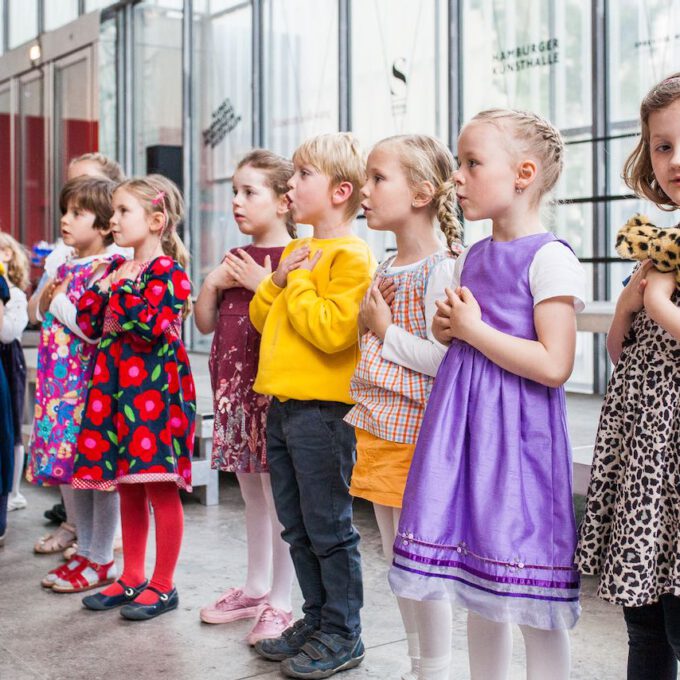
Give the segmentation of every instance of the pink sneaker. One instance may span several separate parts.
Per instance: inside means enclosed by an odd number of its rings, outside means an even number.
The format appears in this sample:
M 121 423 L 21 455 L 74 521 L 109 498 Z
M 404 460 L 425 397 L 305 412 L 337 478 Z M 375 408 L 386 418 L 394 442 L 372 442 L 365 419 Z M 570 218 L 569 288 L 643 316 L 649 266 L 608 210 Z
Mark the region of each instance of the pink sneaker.
M 256 616 L 256 621 L 246 637 L 246 640 L 251 646 L 256 644 L 260 640 L 272 638 L 278 638 L 284 630 L 291 626 L 292 620 L 292 612 L 287 612 L 277 609 L 267 603 L 259 606 Z
M 242 589 L 238 588 L 230 588 L 222 594 L 218 600 L 212 605 L 204 607 L 200 610 L 200 617 L 203 622 L 207 623 L 216 624 L 227 623 L 243 619 L 255 617 L 257 614 L 258 608 L 266 602 L 268 593 L 259 598 L 252 598 L 245 595 Z

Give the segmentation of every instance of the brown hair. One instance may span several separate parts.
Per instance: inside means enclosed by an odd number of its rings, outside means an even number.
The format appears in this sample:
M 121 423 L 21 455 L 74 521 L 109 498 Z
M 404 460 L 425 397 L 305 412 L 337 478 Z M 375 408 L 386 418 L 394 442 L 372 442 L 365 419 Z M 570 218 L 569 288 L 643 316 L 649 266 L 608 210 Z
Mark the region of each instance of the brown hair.
M 660 209 L 670 211 L 679 208 L 666 194 L 660 186 L 654 175 L 651 160 L 649 118 L 650 114 L 663 109 L 680 99 L 680 72 L 677 72 L 659 83 L 649 91 L 642 101 L 640 108 L 641 135 L 637 145 L 625 162 L 623 169 L 622 177 L 627 186 L 639 196 L 643 196 L 655 203 Z
M 258 148 L 251 151 L 242 158 L 236 167 L 236 171 L 248 165 L 257 170 L 261 170 L 265 173 L 268 185 L 277 197 L 283 196 L 289 191 L 288 182 L 294 172 L 294 167 L 291 161 L 265 149 Z M 286 227 L 289 234 L 292 238 L 297 238 L 297 226 L 289 209 L 286 218 Z
M 107 232 L 104 236 L 104 244 L 108 246 L 113 243 L 113 238 L 110 232 L 110 220 L 113 214 L 112 203 L 112 194 L 116 186 L 114 182 L 106 178 L 86 176 L 81 176 L 68 181 L 61 190 L 59 200 L 60 214 L 65 215 L 68 210 L 69 203 L 80 209 L 93 213 L 95 217 L 93 227 L 98 230 Z
M 333 188 L 344 182 L 350 182 L 354 188 L 347 202 L 345 213 L 346 219 L 353 219 L 358 213 L 361 202 L 361 188 L 365 182 L 365 160 L 357 139 L 349 132 L 323 134 L 305 140 L 295 151 L 292 158 L 294 165 L 310 164 L 328 177 Z
M 18 288 L 25 291 L 29 285 L 29 261 L 25 248 L 19 243 L 8 233 L 0 231 L 0 249 L 9 248 L 12 252 L 12 257 L 7 264 L 7 277 L 12 284 Z
M 562 172 L 564 163 L 564 143 L 559 130 L 546 119 L 539 115 L 532 112 L 508 109 L 488 109 L 475 115 L 470 121 L 478 121 L 489 122 L 508 129 L 515 140 L 520 143 L 521 152 L 530 154 L 538 161 L 539 169 L 537 180 L 534 184 L 538 188 L 537 201 L 550 192 L 555 186 Z
M 452 153 L 442 142 L 428 135 L 412 134 L 391 136 L 376 143 L 376 148 L 388 145 L 394 147 L 412 190 L 417 191 L 422 182 L 429 182 L 436 189 L 431 204 L 431 208 L 439 223 L 441 230 L 445 236 L 449 249 L 457 252 L 456 245 L 461 243 L 462 227 L 456 213 L 455 184 L 451 178 L 456 166 Z
M 165 223 L 161 233 L 161 244 L 164 254 L 176 260 L 186 270 L 190 257 L 189 253 L 176 230 L 184 215 L 184 202 L 180 191 L 176 184 L 166 177 L 159 174 L 151 174 L 144 177 L 127 179 L 117 186 L 116 190 L 121 189 L 131 193 L 140 203 L 147 214 L 160 213 L 164 215 Z M 191 297 L 184 304 L 183 315 L 185 319 L 191 311 Z
M 71 167 L 77 163 L 82 162 L 93 162 L 98 164 L 101 169 L 102 175 L 115 182 L 120 183 L 125 179 L 125 175 L 119 163 L 112 159 L 98 152 L 90 152 L 71 159 L 68 166 Z

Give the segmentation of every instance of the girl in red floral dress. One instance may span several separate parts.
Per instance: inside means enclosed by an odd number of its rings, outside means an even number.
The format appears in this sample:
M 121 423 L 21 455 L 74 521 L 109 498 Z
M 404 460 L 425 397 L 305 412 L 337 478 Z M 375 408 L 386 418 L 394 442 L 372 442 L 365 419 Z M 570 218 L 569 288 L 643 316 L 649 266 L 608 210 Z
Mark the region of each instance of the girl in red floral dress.
M 285 246 L 296 233 L 286 198 L 287 184 L 293 172 L 292 163 L 266 150 L 256 149 L 245 156 L 238 165 L 233 180 L 233 212 L 240 231 L 252 238 L 252 244 L 228 252 L 220 265 L 208 274 L 199 294 L 195 311 L 197 328 L 204 333 L 214 332 L 210 358 L 210 373 L 214 396 L 213 468 L 236 474 L 245 506 L 245 524 L 248 554 L 247 575 L 243 587 L 230 587 L 213 603 L 201 609 L 200 616 L 204 622 L 215 624 L 253 618 L 254 624 L 246 639 L 251 644 L 268 637 L 278 637 L 291 621 L 291 589 L 294 572 L 288 546 L 281 537 L 282 528 L 275 513 L 266 454 L 266 419 L 271 397 L 253 392 L 259 357 L 260 335 L 250 322 L 248 307 L 257 286 L 278 264 Z
M 183 513 L 178 488 L 191 489 L 191 455 L 193 450 L 195 417 L 195 389 L 187 355 L 180 336 L 182 319 L 188 311 L 191 289 L 189 279 L 182 266 L 189 257 L 175 229 L 183 215 L 183 202 L 177 186 L 161 175 L 150 175 L 144 178 L 125 181 L 114 191 L 112 229 L 116 245 L 135 249 L 133 261 L 116 260 L 78 302 L 77 324 L 86 335 L 101 336 L 78 443 L 72 485 L 77 488 L 103 489 L 116 486 L 120 492 L 124 564 L 122 577 L 106 589 L 82 600 L 87 608 L 101 610 L 123 605 L 121 616 L 134 620 L 149 619 L 178 607 L 178 594 L 172 582 L 183 535 Z M 153 505 L 156 529 L 156 566 L 150 582 L 145 579 L 144 565 L 149 523 L 148 501 Z

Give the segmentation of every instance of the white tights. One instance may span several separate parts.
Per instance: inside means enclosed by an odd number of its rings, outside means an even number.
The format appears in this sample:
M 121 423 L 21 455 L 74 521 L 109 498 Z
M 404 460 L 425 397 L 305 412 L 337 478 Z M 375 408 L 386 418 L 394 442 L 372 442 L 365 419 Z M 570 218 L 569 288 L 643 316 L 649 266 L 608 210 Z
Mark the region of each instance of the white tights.
M 471 680 L 506 680 L 509 674 L 512 650 L 512 624 L 491 621 L 472 612 L 468 612 L 468 643 Z M 527 680 L 567 680 L 570 672 L 570 642 L 567 630 L 544 630 L 520 625 L 525 644 L 526 654 Z
M 412 667 L 410 677 L 420 680 L 448 680 L 451 649 L 451 606 L 448 600 L 434 600 L 418 601 L 396 597 L 407 638 L 408 651 Z M 374 510 L 386 559 L 390 565 L 393 558 L 393 544 L 398 528 L 401 509 L 381 505 L 373 503 Z
M 294 569 L 288 546 L 281 537 L 282 527 L 278 520 L 274 506 L 269 473 L 236 473 L 237 478 L 245 505 L 245 519 L 248 557 L 247 575 L 244 591 L 248 597 L 260 597 L 266 593 L 270 593 L 268 600 L 272 607 L 286 611 L 291 611 L 291 591 L 294 574 Z
M 9 501 L 19 496 L 19 489 L 24 470 L 24 464 L 25 452 L 23 444 L 15 444 L 14 449 L 14 470 L 12 490 L 9 495 Z

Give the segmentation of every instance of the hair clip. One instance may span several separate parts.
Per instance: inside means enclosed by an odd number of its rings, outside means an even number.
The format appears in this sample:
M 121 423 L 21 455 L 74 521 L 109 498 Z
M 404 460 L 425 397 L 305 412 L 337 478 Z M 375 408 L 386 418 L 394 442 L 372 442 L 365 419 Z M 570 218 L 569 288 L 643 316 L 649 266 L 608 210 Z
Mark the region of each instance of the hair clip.
M 166 195 L 164 191 L 160 190 L 152 200 L 152 205 L 157 206 L 155 205 L 159 205 L 163 203 Z

